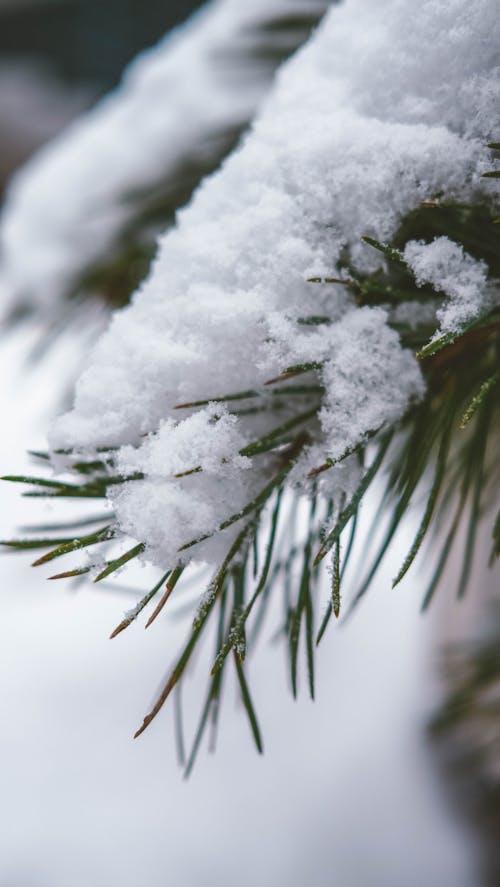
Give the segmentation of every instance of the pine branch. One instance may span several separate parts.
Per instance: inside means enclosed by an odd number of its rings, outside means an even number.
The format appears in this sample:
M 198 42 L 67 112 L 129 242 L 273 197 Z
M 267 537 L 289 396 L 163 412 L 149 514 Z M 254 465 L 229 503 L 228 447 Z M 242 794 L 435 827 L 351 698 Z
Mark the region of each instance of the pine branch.
M 369 460 L 352 499 L 338 508 L 332 525 L 332 506 L 322 515 L 311 509 L 306 541 L 295 545 L 288 539 L 284 559 L 276 550 L 278 528 L 283 510 L 283 490 L 289 474 L 304 446 L 315 437 L 315 424 L 323 402 L 322 365 L 315 361 L 287 367 L 277 378 L 260 387 L 177 405 L 177 409 L 197 410 L 215 402 L 230 404 L 248 400 L 259 403 L 259 414 L 273 413 L 281 399 L 292 415 L 240 450 L 240 455 L 253 459 L 270 454 L 279 465 L 254 499 L 218 525 L 216 534 L 247 520 L 204 596 L 186 647 L 156 703 L 136 735 L 140 735 L 158 713 L 184 673 L 217 600 L 225 613 L 230 567 L 238 561 L 238 598 L 233 605 L 229 628 L 221 621 L 208 695 L 185 771 L 190 773 L 206 727 L 219 708 L 223 670 L 232 652 L 242 697 L 258 749 L 263 746 L 242 664 L 248 643 L 247 631 L 259 600 L 264 608 L 272 590 L 285 578 L 288 586 L 294 562 L 298 573 L 296 605 L 287 604 L 287 624 L 292 690 L 297 694 L 299 642 L 303 629 L 309 690 L 314 695 L 314 642 L 322 640 L 332 615 L 340 616 L 341 581 L 353 549 L 359 509 L 368 490 L 390 455 L 390 472 L 382 502 L 385 509 L 395 500 L 392 519 L 367 575 L 348 605 L 347 616 L 365 594 L 430 469 L 434 471 L 416 538 L 393 584 L 400 582 L 411 566 L 431 528 L 446 514 L 459 480 L 459 491 L 454 514 L 438 555 L 435 571 L 425 594 L 423 607 L 428 608 L 452 551 L 458 529 L 468 509 L 468 525 L 459 593 L 463 594 L 469 578 L 482 500 L 492 474 L 490 443 L 498 433 L 498 390 L 500 382 L 500 318 L 494 309 L 444 341 L 436 339 L 426 346 L 428 327 L 422 327 L 420 352 L 429 392 L 422 405 L 412 407 L 397 428 L 371 430 L 360 443 L 308 473 L 312 481 L 347 458 Z M 77 452 L 66 452 L 71 474 L 78 480 L 70 482 L 41 477 L 11 476 L 6 480 L 31 485 L 36 493 L 65 498 L 106 498 L 108 489 L 119 483 L 141 481 L 141 473 L 124 477 L 117 475 L 113 451 L 107 451 L 104 458 L 82 459 Z M 351 289 L 358 303 L 404 299 L 429 300 L 431 293 L 416 286 L 409 268 L 400 259 L 402 250 L 370 239 L 366 245 L 383 250 L 389 261 L 386 272 L 363 278 L 352 275 L 342 284 Z M 86 536 L 14 540 L 5 544 L 17 550 L 49 548 L 35 563 L 41 564 L 90 545 L 103 544 L 118 536 L 111 513 L 111 522 Z M 131 624 L 166 583 L 164 594 L 147 622 L 147 627 L 159 615 L 184 572 L 181 564 L 148 592 L 112 633 L 113 638 Z M 330 599 L 315 638 L 315 619 L 317 571 L 329 552 L 332 556 Z M 95 581 L 100 581 L 145 552 L 148 540 L 137 543 L 102 569 Z M 258 547 L 259 527 L 273 497 L 268 539 L 261 565 Z M 460 217 L 466 227 L 478 214 L 467 208 L 446 207 L 445 219 Z M 317 377 L 311 384 L 270 386 L 306 372 Z M 413 229 L 431 217 L 436 226 L 436 214 L 424 207 L 415 214 Z M 205 534 L 181 546 L 180 553 L 187 558 L 193 549 L 212 534 Z M 493 557 L 500 555 L 499 517 L 493 531 Z M 90 570 L 90 566 L 59 573 L 57 578 L 78 576 Z M 301 407 L 304 397 L 314 400 L 305 412 Z M 261 626 L 263 608 L 253 620 L 256 628 Z M 485 252 L 491 258 L 491 239 L 487 234 Z M 200 473 L 201 465 L 181 474 Z M 252 646 L 257 636 L 251 631 Z M 252 593 L 246 588 L 254 581 Z M 65 523 L 56 526 L 64 532 Z M 315 540 L 321 540 L 315 553 Z

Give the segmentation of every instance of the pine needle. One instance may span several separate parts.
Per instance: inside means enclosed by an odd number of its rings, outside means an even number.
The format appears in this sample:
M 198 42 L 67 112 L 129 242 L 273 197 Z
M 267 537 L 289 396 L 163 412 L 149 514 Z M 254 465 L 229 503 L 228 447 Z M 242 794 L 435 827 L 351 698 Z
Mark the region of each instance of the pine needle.
M 180 565 L 174 569 L 167 580 L 166 585 L 166 590 L 159 603 L 145 625 L 147 629 L 156 619 L 169 599 L 185 569 L 183 565 Z
M 252 733 L 258 752 L 263 755 L 263 745 L 259 726 L 246 679 L 244 673 L 243 667 L 236 653 L 234 653 L 234 660 L 238 679 L 240 687 L 242 701 L 248 716 L 249 721 Z
M 402 566 L 392 584 L 393 589 L 403 579 L 410 567 L 419 551 L 428 529 L 434 512 L 439 494 L 444 480 L 452 427 L 450 416 L 444 430 L 440 447 L 437 459 L 435 475 L 434 481 L 430 491 L 425 510 L 419 529 L 411 548 Z
M 110 639 L 113 639 L 126 629 L 131 624 L 136 620 L 139 615 L 161 588 L 171 575 L 171 571 L 167 571 L 163 577 L 159 581 L 141 600 L 131 613 L 125 617 L 110 635 Z
M 381 253 L 392 262 L 398 265 L 400 265 L 406 268 L 407 266 L 402 253 L 388 244 L 384 243 L 364 234 L 361 238 L 363 242 L 371 246 Z
M 500 368 L 485 380 L 477 393 L 470 402 L 461 419 L 459 426 L 461 430 L 465 429 L 475 414 L 482 404 L 489 393 L 500 381 Z
M 345 527 L 357 510 L 358 506 L 382 464 L 384 458 L 391 442 L 393 434 L 388 432 L 383 439 L 376 457 L 368 470 L 363 477 L 348 506 L 342 511 L 334 528 L 330 531 L 317 554 L 314 560 L 313 566 L 318 566 L 321 561 L 336 543 Z
M 144 719 L 143 723 L 133 737 L 138 738 L 147 728 L 160 711 L 174 687 L 182 675 L 190 659 L 199 637 L 205 625 L 211 611 L 224 586 L 229 567 L 247 540 L 252 527 L 252 521 L 245 526 L 232 545 L 225 559 L 210 585 L 202 605 L 193 624 L 191 635 L 185 648 L 152 709 Z
M 110 575 L 131 560 L 136 558 L 145 550 L 145 546 L 143 543 L 139 543 L 131 549 L 119 557 L 108 563 L 105 569 L 98 575 L 94 581 L 96 583 Z
M 245 625 L 250 615 L 257 600 L 264 590 L 268 578 L 275 542 L 278 518 L 281 505 L 282 489 L 278 491 L 277 499 L 271 521 L 270 535 L 267 547 L 265 560 L 260 578 L 256 588 L 248 604 L 239 617 L 230 631 L 226 641 L 217 652 L 216 658 L 211 671 L 212 676 L 218 673 L 230 651 L 236 646 L 243 633 Z
M 32 565 L 35 567 L 49 562 L 74 551 L 80 550 L 103 542 L 110 541 L 114 536 L 116 531 L 109 525 L 91 534 L 65 542 L 36 560 Z
M 92 570 L 91 566 L 85 566 L 64 572 L 48 577 L 49 580 L 56 580 L 61 579 L 74 578 L 88 573 Z

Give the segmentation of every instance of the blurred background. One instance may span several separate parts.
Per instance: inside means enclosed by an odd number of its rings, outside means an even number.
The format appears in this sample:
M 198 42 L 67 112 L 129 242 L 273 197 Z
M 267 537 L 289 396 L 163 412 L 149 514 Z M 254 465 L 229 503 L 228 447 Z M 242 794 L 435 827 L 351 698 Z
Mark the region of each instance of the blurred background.
M 366 602 L 346 626 L 333 626 L 319 653 L 317 702 L 291 700 L 283 651 L 272 640 L 272 621 L 263 634 L 259 655 L 250 664 L 254 695 L 264 734 L 265 756 L 258 758 L 231 685 L 226 686 L 217 753 L 201 755 L 189 783 L 184 781 L 176 759 L 172 710 L 168 707 L 139 742 L 131 738 L 187 630 L 182 604 L 145 634 L 138 624 L 112 643 L 106 639 L 145 582 L 143 571 L 130 572 L 113 591 L 49 584 L 38 571 L 31 575 L 27 558 L 7 555 L 1 559 L 0 684 L 0 887 L 120 887 L 180 885 L 311 887 L 476 887 L 500 885 L 498 846 L 499 789 L 498 710 L 498 613 L 483 608 L 499 580 L 481 568 L 488 555 L 479 551 L 470 597 L 458 605 L 451 572 L 430 614 L 419 615 L 421 586 L 416 572 L 393 594 L 389 582 L 415 530 L 410 525 Z M 0 192 L 26 158 L 117 82 L 125 64 L 200 5 L 184 0 L 0 0 Z M 44 446 L 44 432 L 61 399 L 60 378 L 71 379 L 78 366 L 78 341 L 62 340 L 36 368 L 26 370 L 23 360 L 34 331 L 18 330 L 4 334 L 0 343 L 0 381 L 2 401 L 1 470 L 12 474 L 30 469 L 25 450 Z M 3 539 L 33 519 L 28 503 L 6 485 L 1 491 L 0 532 Z M 204 691 L 204 662 L 194 672 L 183 704 L 191 733 Z
M 167 31 L 184 20 L 200 4 L 199 0 L 73 0 L 0 0 L 0 189 L 17 165 L 73 117 L 109 89 L 116 85 L 125 66 L 140 50 L 153 44 Z
M 99 92 L 116 85 L 124 67 L 139 50 L 154 43 L 168 30 L 181 22 L 200 5 L 201 0 L 127 0 L 0 0 L 0 49 L 5 59 L 18 60 L 20 54 L 48 67 L 68 84 L 92 84 Z

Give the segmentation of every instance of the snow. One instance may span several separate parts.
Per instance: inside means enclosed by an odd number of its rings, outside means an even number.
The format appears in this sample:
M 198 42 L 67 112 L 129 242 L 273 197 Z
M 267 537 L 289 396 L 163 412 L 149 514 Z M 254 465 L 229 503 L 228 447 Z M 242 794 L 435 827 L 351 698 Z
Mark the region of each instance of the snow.
M 216 477 L 205 471 L 183 478 L 161 477 L 149 435 L 166 434 L 165 472 L 174 469 L 169 442 L 177 434 L 189 452 L 204 454 L 213 467 L 227 459 L 227 439 L 209 419 L 211 408 L 192 426 L 174 408 L 181 402 L 213 398 L 262 385 L 287 367 L 312 360 L 321 364 L 320 376 L 326 388 L 312 446 L 334 456 L 362 441 L 371 429 L 395 422 L 424 390 L 417 360 L 399 345 L 380 309 L 358 309 L 344 286 L 307 283 L 309 277 L 340 274 L 338 264 L 347 250 L 357 270 L 374 271 L 385 259 L 359 240 L 366 233 L 389 242 L 407 212 L 439 192 L 460 201 L 498 193 L 498 184 L 480 177 L 492 164 L 486 144 L 492 138 L 498 89 L 498 19 L 496 2 L 479 0 L 472 6 L 463 0 L 425 0 L 416 12 L 409 0 L 350 0 L 330 11 L 308 45 L 281 70 L 272 93 L 242 146 L 200 188 L 189 206 L 179 213 L 176 227 L 163 236 L 152 271 L 128 308 L 116 314 L 78 382 L 74 409 L 55 423 L 50 441 L 54 447 L 127 446 L 126 455 L 145 466 L 145 480 L 128 482 L 111 493 L 123 530 L 148 543 L 147 556 L 167 567 L 174 548 L 221 522 L 266 484 L 272 466 L 268 457 L 254 456 L 251 463 Z M 284 410 L 239 417 L 232 431 L 251 441 L 311 405 L 289 397 Z M 449 263 L 432 278 L 435 286 L 451 293 L 442 310 L 444 323 L 451 303 L 454 313 L 468 296 L 458 284 L 449 283 Z M 483 271 L 460 257 L 460 275 L 477 282 Z M 220 557 L 219 540 L 199 551 L 208 561 Z M 299 322 L 310 315 L 327 317 L 328 323 L 307 327 Z M 310 464 L 307 451 L 294 473 Z
M 195 413 L 178 425 L 171 420 L 162 423 L 157 434 L 151 437 L 138 450 L 130 446 L 121 448 L 118 459 L 118 467 L 124 475 L 135 472 L 143 472 L 151 476 L 163 477 L 189 471 L 199 466 L 204 473 L 227 477 L 233 468 L 237 470 L 250 466 L 250 460 L 237 452 L 248 442 L 238 428 L 237 417 L 230 414 L 223 405 L 211 404 L 202 412 Z M 216 440 L 216 446 L 211 445 Z
M 171 419 L 162 424 L 157 434 L 151 435 L 140 448 L 124 447 L 120 451 L 117 464 L 118 470 L 125 475 L 135 472 L 143 473 L 146 478 L 121 485 L 112 494 L 114 506 L 120 514 L 122 529 L 128 533 L 148 540 L 148 556 L 159 563 L 175 565 L 179 559 L 177 551 L 187 541 L 209 533 L 229 515 L 243 507 L 255 491 L 247 482 L 247 472 L 251 465 L 251 460 L 238 454 L 247 442 L 239 430 L 236 416 L 231 415 L 220 406 L 214 404 L 176 425 Z M 188 472 L 199 467 L 203 474 L 176 480 L 172 477 L 179 473 Z M 225 550 L 218 539 L 217 550 L 223 555 Z M 168 514 L 168 533 L 165 532 L 165 518 Z M 214 545 L 212 541 L 210 550 L 214 556 Z
M 346 448 L 346 440 L 362 440 L 366 433 L 397 421 L 407 408 L 409 398 L 417 398 L 424 393 L 423 380 L 416 370 L 414 358 L 410 351 L 401 349 L 398 336 L 387 324 L 387 312 L 380 308 L 365 308 L 351 310 L 334 328 L 333 357 L 326 362 L 322 375 L 326 390 L 325 405 L 321 413 L 323 431 L 327 446 L 327 455 L 333 459 L 338 459 Z
M 439 237 L 430 243 L 419 241 L 410 241 L 405 248 L 403 257 L 415 275 L 417 285 L 431 284 L 434 288 L 445 294 L 447 298 L 437 312 L 440 328 L 437 335 L 458 332 L 468 322 L 479 316 L 489 308 L 491 303 L 491 294 L 487 279 L 488 271 L 486 263 L 475 259 L 464 251 L 463 247 L 446 237 Z
M 194 164 L 215 167 L 229 148 L 233 134 L 250 120 L 269 83 L 276 62 L 263 59 L 262 52 L 273 40 L 259 30 L 275 16 L 306 15 L 319 18 L 329 0 L 254 0 L 250 5 L 237 0 L 213 0 L 187 23 L 168 35 L 159 45 L 143 53 L 126 71 L 121 86 L 37 155 L 13 180 L 8 194 L 0 232 L 0 244 L 3 286 L 11 300 L 21 299 L 44 310 L 66 295 L 86 269 L 108 253 L 138 211 L 141 194 L 187 175 Z M 286 53 L 296 47 L 297 35 L 280 33 L 280 49 Z

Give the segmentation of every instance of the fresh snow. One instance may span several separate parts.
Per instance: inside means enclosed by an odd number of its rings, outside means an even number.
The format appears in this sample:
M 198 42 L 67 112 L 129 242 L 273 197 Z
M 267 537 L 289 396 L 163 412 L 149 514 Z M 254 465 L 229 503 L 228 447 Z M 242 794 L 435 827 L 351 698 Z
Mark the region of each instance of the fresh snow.
M 279 16 L 320 18 L 330 0 L 214 0 L 157 45 L 144 53 L 126 70 L 121 87 L 86 114 L 53 143 L 47 146 L 15 177 L 9 189 L 0 229 L 1 276 L 2 301 L 24 301 L 40 309 L 57 308 L 59 297 L 64 297 L 89 267 L 107 255 L 138 211 L 142 195 L 183 179 L 196 166 L 214 168 L 230 147 L 235 134 L 250 121 L 268 86 L 276 64 L 271 51 L 277 48 L 286 55 L 296 47 L 301 31 L 265 32 L 265 26 Z
M 437 238 L 429 244 L 419 241 L 411 241 L 405 246 L 404 259 L 413 272 L 418 285 L 430 284 L 436 289 L 448 297 L 436 313 L 441 327 L 436 335 L 459 332 L 464 325 L 485 311 L 491 305 L 492 297 L 487 278 L 488 269 L 485 262 L 476 260 L 465 252 L 462 246 L 443 236 Z
M 326 443 L 325 448 L 330 458 L 338 459 L 350 443 L 362 440 L 367 433 L 398 420 L 407 408 L 409 397 L 424 394 L 423 381 L 417 373 L 414 357 L 409 350 L 401 348 L 397 333 L 387 325 L 387 312 L 380 308 L 364 308 L 351 310 L 332 328 L 332 356 L 325 364 L 323 379 L 326 389 L 325 404 L 321 412 L 322 428 Z
M 253 440 L 311 404 L 288 396 L 284 409 L 234 417 L 242 402 L 230 405 L 233 417 L 210 406 L 194 417 L 175 409 L 178 404 L 261 386 L 285 368 L 304 361 L 318 361 L 325 392 L 313 446 L 300 459 L 294 471 L 294 482 L 321 458 L 334 457 L 363 440 L 369 431 L 397 420 L 424 389 L 418 363 L 410 353 L 403 351 L 381 308 L 357 309 L 345 286 L 307 283 L 308 277 L 340 274 L 338 264 L 347 251 L 357 270 L 374 271 L 385 259 L 359 239 L 366 233 L 389 242 L 406 213 L 439 192 L 460 201 L 499 192 L 497 183 L 480 177 L 492 165 L 487 145 L 497 122 L 499 19 L 495 0 L 424 0 L 417 6 L 409 0 L 350 0 L 330 12 L 307 46 L 281 70 L 274 89 L 245 142 L 198 191 L 189 206 L 179 213 L 177 225 L 161 239 L 157 260 L 130 307 L 116 314 L 78 383 L 74 409 L 55 423 L 50 440 L 54 448 L 119 446 L 121 467 L 139 467 L 146 477 L 112 488 L 111 498 L 124 532 L 147 542 L 149 558 L 170 566 L 179 546 L 212 530 L 261 490 L 270 476 L 272 458 L 260 455 L 240 464 L 238 454 L 242 441 Z M 441 322 L 471 297 L 470 312 L 478 311 L 481 268 L 458 256 L 459 281 L 449 282 L 456 251 L 441 264 L 445 244 L 415 247 L 412 262 L 426 254 L 425 271 L 446 295 Z M 331 496 L 333 475 L 342 493 L 352 485 L 354 468 L 319 476 Z M 196 556 L 216 560 L 226 542 L 220 534 L 196 550 Z M 331 323 L 308 327 L 299 320 L 312 315 L 328 316 Z M 192 468 L 203 463 L 205 470 L 176 479 L 177 469 Z M 467 295 L 461 283 L 477 287 Z

